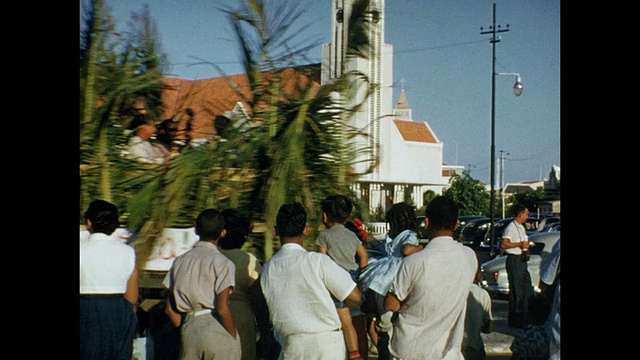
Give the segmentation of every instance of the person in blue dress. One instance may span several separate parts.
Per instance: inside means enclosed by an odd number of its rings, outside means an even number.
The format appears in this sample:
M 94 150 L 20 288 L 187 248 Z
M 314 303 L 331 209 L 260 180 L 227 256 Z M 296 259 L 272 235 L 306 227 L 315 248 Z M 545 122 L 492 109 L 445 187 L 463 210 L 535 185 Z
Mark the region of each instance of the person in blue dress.
M 366 269 L 360 275 L 359 280 L 364 299 L 363 308 L 375 322 L 378 333 L 378 341 L 377 345 L 379 359 L 391 359 L 388 347 L 389 336 L 388 332 L 391 327 L 391 318 L 392 312 L 384 310 L 384 297 L 389 290 L 399 267 L 404 257 L 422 250 L 423 246 L 419 244 L 419 232 L 414 207 L 407 203 L 401 202 L 392 205 L 385 217 L 390 229 L 385 236 L 384 249 L 386 256 L 368 265 Z

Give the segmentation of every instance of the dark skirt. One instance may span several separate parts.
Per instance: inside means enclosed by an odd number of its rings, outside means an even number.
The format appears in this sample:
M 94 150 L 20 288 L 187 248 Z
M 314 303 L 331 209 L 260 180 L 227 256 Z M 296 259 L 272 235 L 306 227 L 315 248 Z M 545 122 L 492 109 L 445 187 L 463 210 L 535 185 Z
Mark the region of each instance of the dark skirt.
M 131 303 L 121 295 L 98 295 L 88 296 L 80 295 L 79 317 L 80 359 L 85 360 L 131 360 L 133 353 L 133 342 L 135 335 L 137 323 L 136 317 Z

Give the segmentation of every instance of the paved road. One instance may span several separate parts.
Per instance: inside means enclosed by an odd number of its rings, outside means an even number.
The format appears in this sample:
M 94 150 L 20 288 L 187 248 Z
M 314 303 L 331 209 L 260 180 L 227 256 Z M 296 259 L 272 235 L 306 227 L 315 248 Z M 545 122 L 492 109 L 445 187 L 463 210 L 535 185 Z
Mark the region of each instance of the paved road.
M 485 350 L 487 353 L 487 360 L 509 359 L 511 356 L 511 352 L 509 348 L 513 340 L 515 329 L 508 327 L 507 323 L 508 301 L 506 297 L 492 299 L 492 311 L 494 319 L 494 331 L 489 334 L 481 334 L 485 345 Z M 476 250 L 476 253 L 480 264 L 491 259 L 487 251 Z

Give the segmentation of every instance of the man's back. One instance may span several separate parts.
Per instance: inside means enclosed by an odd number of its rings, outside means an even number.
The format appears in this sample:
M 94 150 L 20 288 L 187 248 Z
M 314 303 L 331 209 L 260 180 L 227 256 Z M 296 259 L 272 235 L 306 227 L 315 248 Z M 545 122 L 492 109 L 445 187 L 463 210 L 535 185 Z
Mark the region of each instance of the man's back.
M 466 301 L 469 291 L 469 284 L 473 279 L 477 266 L 477 260 L 474 251 L 450 238 L 444 236 L 431 239 L 425 249 L 404 259 L 394 282 L 395 292 L 399 300 L 403 301 L 398 318 L 394 323 L 394 331 L 390 346 L 393 353 L 402 358 L 430 358 L 462 359 L 460 348 L 463 336 Z
M 330 295 L 331 293 L 339 299 L 344 300 L 351 292 L 355 285 L 348 273 L 340 267 L 328 257 L 322 254 L 308 251 L 296 244 L 286 244 L 264 265 L 261 279 L 261 283 L 271 314 L 274 330 L 283 335 L 288 335 L 300 333 L 314 333 L 332 331 L 340 328 L 341 324 Z

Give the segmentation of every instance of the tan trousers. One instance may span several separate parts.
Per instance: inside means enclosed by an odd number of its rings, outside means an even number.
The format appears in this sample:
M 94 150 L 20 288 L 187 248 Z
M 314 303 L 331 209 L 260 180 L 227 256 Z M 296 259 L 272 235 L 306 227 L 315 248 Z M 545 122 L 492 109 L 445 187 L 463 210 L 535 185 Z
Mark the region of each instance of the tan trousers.
M 187 314 L 180 328 L 180 333 L 182 344 L 180 358 L 182 360 L 211 360 L 215 359 L 234 360 L 241 360 L 241 343 L 239 334 L 234 339 L 211 313 L 206 313 L 197 315 Z

